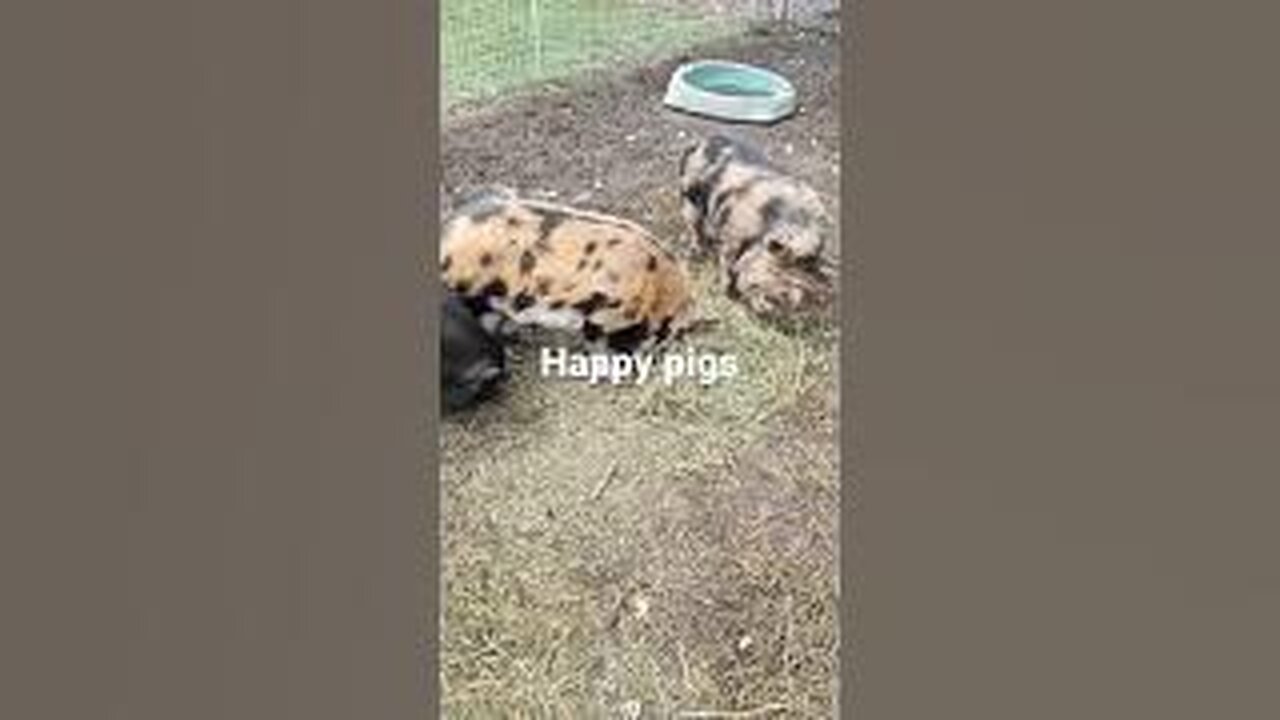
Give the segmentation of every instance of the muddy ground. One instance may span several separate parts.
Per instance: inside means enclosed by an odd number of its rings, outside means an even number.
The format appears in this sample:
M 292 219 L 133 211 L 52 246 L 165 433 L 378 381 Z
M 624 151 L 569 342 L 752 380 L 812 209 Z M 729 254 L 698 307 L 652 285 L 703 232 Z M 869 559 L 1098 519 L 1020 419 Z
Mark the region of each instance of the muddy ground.
M 442 430 L 445 594 L 442 661 L 446 714 L 452 718 L 718 717 L 709 712 L 758 712 L 751 717 L 833 718 L 837 676 L 837 466 L 836 329 L 830 317 L 788 329 L 764 325 L 718 294 L 710 267 L 695 266 L 708 308 L 723 322 L 697 348 L 738 354 L 741 376 L 712 386 L 591 387 L 536 377 L 532 350 L 517 352 L 515 378 L 498 401 L 446 423 Z M 588 76 L 567 84 L 452 111 L 444 121 L 444 195 L 494 182 L 640 221 L 683 256 L 676 178 L 677 157 L 698 135 L 724 125 L 662 109 L 664 86 L 678 63 L 692 57 L 716 57 L 759 64 L 782 73 L 797 86 L 801 113 L 773 127 L 733 127 L 816 188 L 837 213 L 839 134 L 837 111 L 838 36 L 830 26 L 743 36 L 636 70 Z

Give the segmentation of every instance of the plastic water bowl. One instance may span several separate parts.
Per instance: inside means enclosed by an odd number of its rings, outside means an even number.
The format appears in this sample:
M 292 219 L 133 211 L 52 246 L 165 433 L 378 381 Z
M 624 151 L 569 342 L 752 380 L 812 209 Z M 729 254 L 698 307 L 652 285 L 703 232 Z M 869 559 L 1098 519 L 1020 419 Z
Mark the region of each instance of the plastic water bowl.
M 727 61 L 705 60 L 682 65 L 672 74 L 663 103 L 667 106 L 692 113 L 726 120 L 759 123 L 771 123 L 792 115 L 796 108 L 796 92 L 788 80 L 777 74 L 759 67 Z

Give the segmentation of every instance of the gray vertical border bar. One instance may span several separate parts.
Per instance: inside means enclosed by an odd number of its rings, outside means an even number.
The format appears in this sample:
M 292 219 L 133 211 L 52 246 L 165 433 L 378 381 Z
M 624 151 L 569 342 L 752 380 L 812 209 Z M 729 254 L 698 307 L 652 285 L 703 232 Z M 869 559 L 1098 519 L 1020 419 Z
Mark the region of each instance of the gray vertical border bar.
M 1262 2 L 1157 0 L 868 0 L 861 18 L 865 63 L 857 74 L 860 219 L 853 242 L 866 269 L 855 280 L 861 327 L 846 426 L 861 442 L 853 459 L 861 480 L 852 528 L 858 584 L 843 599 L 856 605 L 854 719 L 942 719 L 1279 718 L 1280 598 L 1280 372 L 1280 242 L 1280 95 L 1275 92 L 1280 6 Z
M 437 577 L 434 494 L 435 329 L 422 286 L 434 208 L 436 84 L 434 5 L 423 0 L 137 0 L 55 3 L 17 1 L 0 6 L 0 335 L 0 718 L 420 720 L 434 712 L 439 695 L 434 657 Z
M 863 420 L 856 409 L 858 393 L 858 338 L 863 291 L 859 269 L 864 251 L 860 230 L 862 187 L 862 150 L 860 89 L 862 85 L 864 34 L 862 0 L 845 0 L 841 9 L 841 86 L 839 91 L 841 134 L 841 222 L 840 359 L 840 462 L 841 484 L 840 519 L 840 677 L 837 706 L 841 717 L 853 717 L 859 692 L 859 654 L 858 596 L 862 583 L 860 558 L 859 501 L 863 476 L 860 470 Z
M 426 57 L 425 190 L 422 202 L 425 212 L 424 257 L 420 265 L 425 268 L 425 300 L 428 307 L 425 338 L 425 374 L 427 381 L 426 406 L 424 410 L 427 432 L 423 444 L 425 464 L 423 479 L 424 576 L 426 588 L 422 632 L 425 666 L 426 706 L 423 717 L 432 718 L 441 717 L 441 676 L 438 660 L 443 605 L 442 574 L 442 541 L 439 424 L 440 420 L 439 345 L 439 313 L 433 311 L 440 306 L 439 255 L 436 251 L 440 226 L 439 189 L 440 185 L 441 121 L 443 110 L 443 73 L 441 61 L 442 26 L 441 17 L 441 1 L 424 2 L 428 19 L 425 37 Z

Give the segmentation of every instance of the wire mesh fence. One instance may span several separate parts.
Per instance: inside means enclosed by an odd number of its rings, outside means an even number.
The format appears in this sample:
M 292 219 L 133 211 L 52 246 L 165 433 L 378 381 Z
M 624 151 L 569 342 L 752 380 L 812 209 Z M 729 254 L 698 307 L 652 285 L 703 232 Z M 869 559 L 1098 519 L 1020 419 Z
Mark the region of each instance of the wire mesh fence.
M 442 60 L 445 104 L 486 97 L 535 82 L 567 77 L 586 70 L 637 63 L 702 42 L 745 31 L 755 24 L 793 21 L 838 10 L 838 0 L 443 0 Z

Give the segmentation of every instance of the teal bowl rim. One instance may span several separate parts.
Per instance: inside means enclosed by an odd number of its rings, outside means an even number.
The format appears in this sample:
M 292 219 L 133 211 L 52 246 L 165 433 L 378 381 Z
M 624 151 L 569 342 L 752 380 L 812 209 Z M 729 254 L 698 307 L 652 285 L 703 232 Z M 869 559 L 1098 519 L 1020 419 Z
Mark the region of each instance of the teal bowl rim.
M 766 123 L 776 121 L 792 115 L 796 108 L 796 90 L 788 79 L 769 69 L 734 61 L 715 59 L 704 59 L 683 64 L 672 74 L 663 103 L 674 108 L 697 114 L 737 121 Z M 728 95 L 706 90 L 688 81 L 687 76 L 693 72 L 707 67 L 719 67 L 756 75 L 766 80 L 773 90 L 770 94 L 761 96 Z

